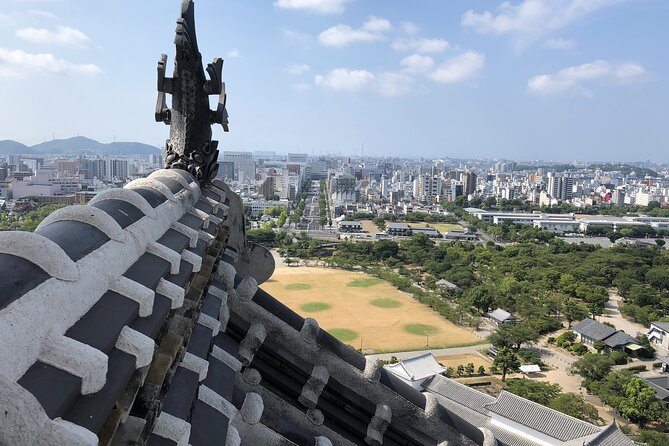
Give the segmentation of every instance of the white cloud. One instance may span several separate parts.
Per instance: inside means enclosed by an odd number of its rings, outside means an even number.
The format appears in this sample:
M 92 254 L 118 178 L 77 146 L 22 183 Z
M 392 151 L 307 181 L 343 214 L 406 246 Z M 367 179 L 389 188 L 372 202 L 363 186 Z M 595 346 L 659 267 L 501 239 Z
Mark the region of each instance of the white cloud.
M 79 30 L 70 27 L 60 26 L 54 31 L 42 28 L 24 28 L 16 31 L 16 35 L 21 38 L 32 43 L 45 44 L 83 48 L 90 46 L 92 42 L 88 36 Z
M 31 15 L 47 19 L 55 20 L 59 17 L 50 12 L 41 10 L 30 10 L 27 12 Z
M 376 77 L 373 73 L 365 70 L 350 70 L 346 68 L 338 68 L 331 71 L 324 75 L 316 75 L 314 80 L 316 85 L 333 90 L 346 91 L 358 91 L 370 86 Z
M 68 74 L 92 76 L 102 73 L 101 69 L 97 66 L 93 64 L 78 64 L 70 62 L 64 59 L 60 59 L 49 53 L 30 53 L 20 50 L 9 50 L 0 48 L 0 77 L 25 77 L 32 74 L 44 73 L 55 74 Z
M 608 61 L 599 59 L 589 63 L 565 68 L 553 74 L 545 74 L 532 77 L 528 81 L 528 91 L 535 94 L 551 95 L 568 92 L 580 94 L 587 97 L 591 97 L 592 93 L 584 87 L 583 83 L 598 81 L 608 81 L 631 82 L 643 80 L 647 77 L 647 71 L 639 64 L 630 62 L 619 64 L 615 66 Z
M 395 50 L 402 51 L 414 51 L 420 53 L 438 53 L 450 48 L 449 42 L 443 39 L 411 38 L 412 39 L 402 38 L 397 38 L 391 45 Z
M 324 75 L 319 75 L 315 76 L 314 81 L 315 85 L 324 88 L 337 91 L 345 91 L 349 92 L 368 91 L 389 97 L 400 96 L 409 93 L 414 82 L 414 79 L 406 74 L 394 72 L 384 72 L 376 74 L 366 70 L 350 70 L 347 68 L 339 68 L 330 71 Z
M 640 80 L 646 78 L 648 74 L 644 67 L 636 63 L 629 62 L 621 64 L 617 67 L 615 71 L 615 75 L 618 80 L 626 82 Z
M 321 32 L 318 38 L 321 43 L 326 46 L 343 47 L 356 42 L 369 42 L 383 40 L 385 39 L 384 32 L 393 28 L 390 22 L 384 19 L 371 16 L 359 29 L 355 29 L 347 25 L 339 24 Z
M 414 54 L 404 58 L 400 63 L 403 67 L 406 72 L 411 73 L 425 73 L 431 70 L 434 66 L 434 61 L 431 57 L 418 54 Z
M 312 38 L 310 35 L 300 31 L 288 28 L 281 28 L 281 33 L 287 38 L 296 42 L 300 44 L 307 45 L 311 42 Z
M 418 26 L 411 22 L 407 21 L 401 21 L 401 26 L 404 32 L 409 35 L 415 34 L 419 30 Z
M 231 58 L 235 58 L 240 57 L 241 53 L 240 52 L 237 48 L 234 48 L 227 52 L 227 57 L 233 59 Z
M 367 21 L 363 24 L 362 29 L 363 30 L 371 32 L 383 32 L 388 31 L 392 29 L 392 25 L 388 20 L 374 16 L 370 16 Z
M 437 67 L 429 76 L 433 80 L 442 83 L 457 83 L 469 81 L 477 77 L 483 69 L 485 65 L 485 55 L 474 51 L 468 51 L 459 55 L 447 60 Z
M 289 67 L 288 67 L 286 71 L 291 74 L 294 75 L 300 75 L 310 71 L 311 67 L 309 65 L 305 64 L 294 64 Z
M 470 10 L 464 13 L 460 21 L 463 26 L 470 27 L 482 34 L 510 35 L 515 37 L 518 43 L 525 44 L 539 37 L 563 28 L 594 13 L 599 10 L 619 3 L 625 0 L 523 0 L 519 3 L 513 4 L 509 1 L 505 1 L 500 4 L 495 12 L 485 11 L 480 13 Z
M 561 50 L 572 49 L 576 47 L 576 41 L 572 39 L 556 38 L 552 38 L 554 39 L 549 39 L 544 42 L 544 46 L 547 48 Z
M 338 14 L 343 12 L 345 8 L 345 4 L 351 0 L 277 0 L 274 4 L 275 6 L 283 9 L 298 10 L 302 10 L 324 14 Z

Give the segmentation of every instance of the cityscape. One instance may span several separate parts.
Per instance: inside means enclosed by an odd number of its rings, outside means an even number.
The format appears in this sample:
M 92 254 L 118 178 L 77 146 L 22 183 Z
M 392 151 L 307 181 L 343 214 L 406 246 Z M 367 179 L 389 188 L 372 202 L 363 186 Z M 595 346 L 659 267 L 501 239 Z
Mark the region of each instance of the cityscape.
M 669 5 L 663 0 L 527 0 L 468 2 L 428 0 L 412 6 L 384 0 L 274 0 L 270 2 L 175 0 L 174 9 L 154 0 L 134 4 L 15 1 L 0 10 L 0 78 L 8 88 L 0 112 L 0 198 L 0 445 L 175 446 L 669 446 L 669 178 L 666 58 L 662 58 Z

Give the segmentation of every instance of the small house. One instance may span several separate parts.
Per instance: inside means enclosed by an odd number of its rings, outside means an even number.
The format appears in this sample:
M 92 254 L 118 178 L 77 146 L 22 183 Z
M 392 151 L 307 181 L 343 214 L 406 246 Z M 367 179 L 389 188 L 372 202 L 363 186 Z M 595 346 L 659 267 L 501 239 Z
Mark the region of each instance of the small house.
M 516 323 L 521 321 L 517 318 L 510 313 L 502 309 L 498 308 L 493 311 L 486 313 L 491 322 L 497 326 L 508 323 Z

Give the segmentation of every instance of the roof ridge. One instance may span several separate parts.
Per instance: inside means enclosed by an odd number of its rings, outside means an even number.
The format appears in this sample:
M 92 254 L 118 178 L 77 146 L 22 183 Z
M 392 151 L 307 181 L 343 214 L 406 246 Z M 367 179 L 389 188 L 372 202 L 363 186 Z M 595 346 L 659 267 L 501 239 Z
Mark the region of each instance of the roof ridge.
M 528 399 L 502 389 L 497 399 L 494 403 L 487 404 L 484 406 L 493 406 L 499 403 L 499 399 L 504 395 L 508 395 L 517 399 L 525 401 L 531 404 L 547 410 L 551 411 L 564 417 L 575 421 L 581 424 L 594 427 L 600 430 L 600 427 L 569 415 Z

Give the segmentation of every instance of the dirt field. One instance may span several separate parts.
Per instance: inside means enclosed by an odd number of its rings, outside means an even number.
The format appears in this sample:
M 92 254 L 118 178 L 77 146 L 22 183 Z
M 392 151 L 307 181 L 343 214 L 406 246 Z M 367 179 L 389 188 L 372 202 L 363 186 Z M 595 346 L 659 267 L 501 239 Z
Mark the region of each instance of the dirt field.
M 370 234 L 374 236 L 375 235 L 379 232 L 380 232 L 377 226 L 370 220 L 363 220 L 359 223 L 362 223 L 363 231 Z
M 436 313 L 385 282 L 366 274 L 314 267 L 285 267 L 276 269 L 272 278 L 261 287 L 303 316 L 315 318 L 321 327 L 329 331 L 341 340 L 356 348 L 362 347 L 365 353 L 417 350 L 425 348 L 429 341 L 429 348 L 442 348 L 472 344 L 480 341 L 474 334 L 449 322 Z
M 429 227 L 437 229 L 441 234 L 443 234 L 449 231 L 456 229 L 463 229 L 460 225 L 455 224 L 443 223 L 410 223 L 410 227 Z
M 492 363 L 481 356 L 477 354 L 462 354 L 460 355 L 442 356 L 434 358 L 445 367 L 456 369 L 460 365 L 466 366 L 469 363 L 473 363 L 477 371 L 479 366 L 485 367 L 487 373 L 492 365 Z

